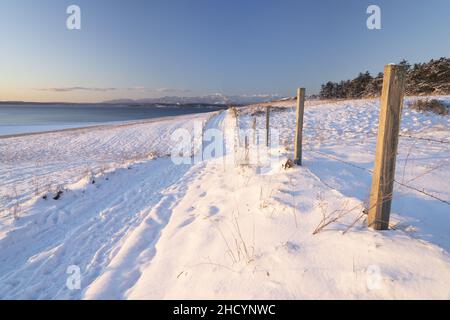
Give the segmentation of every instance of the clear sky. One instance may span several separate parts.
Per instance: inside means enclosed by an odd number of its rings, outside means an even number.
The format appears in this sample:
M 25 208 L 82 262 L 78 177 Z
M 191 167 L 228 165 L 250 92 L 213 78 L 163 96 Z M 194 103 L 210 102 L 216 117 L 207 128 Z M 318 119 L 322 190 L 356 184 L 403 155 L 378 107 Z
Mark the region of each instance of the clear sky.
M 277 93 L 284 95 L 294 95 L 296 86 L 305 86 L 310 93 L 317 92 L 323 82 L 350 78 L 365 70 L 375 73 L 382 71 L 383 65 L 406 58 L 412 62 L 423 62 L 443 56 L 450 57 L 450 1 L 446 0 L 327 0 L 115 0 L 0 0 L 0 100 L 55 101 L 99 101 L 118 98 L 140 98 L 170 95 L 194 95 L 214 93 L 235 94 Z M 72 4 L 79 5 L 82 13 L 82 30 L 68 30 L 66 26 L 66 8 Z M 382 30 L 369 30 L 366 26 L 368 4 L 376 4 L 381 7 Z

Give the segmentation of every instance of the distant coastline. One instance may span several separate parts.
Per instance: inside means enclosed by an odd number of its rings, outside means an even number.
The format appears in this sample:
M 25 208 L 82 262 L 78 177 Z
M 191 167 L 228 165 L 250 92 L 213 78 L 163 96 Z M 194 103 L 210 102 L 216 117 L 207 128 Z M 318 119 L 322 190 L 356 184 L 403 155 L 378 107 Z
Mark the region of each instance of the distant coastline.
M 56 130 L 87 127 L 108 124 L 126 123 L 130 121 L 135 121 L 152 119 L 189 114 L 194 114 L 207 113 L 226 109 L 226 106 L 205 104 L 166 105 L 160 104 L 137 104 L 133 105 L 125 104 L 92 104 L 54 103 L 50 104 L 44 103 L 26 103 L 17 102 L 13 103 L 0 103 L 0 136 L 7 136 L 21 134 L 52 131 Z
M 85 105 L 100 106 L 124 106 L 155 107 L 159 107 L 163 106 L 170 107 L 193 107 L 191 108 L 199 107 L 206 108 L 210 107 L 213 108 L 224 109 L 228 107 L 228 104 L 199 103 L 162 103 L 128 102 L 107 102 L 85 103 L 63 102 L 41 102 L 19 101 L 0 101 L 0 105 L 56 105 L 61 105 L 68 106 L 72 105 L 77 106 Z

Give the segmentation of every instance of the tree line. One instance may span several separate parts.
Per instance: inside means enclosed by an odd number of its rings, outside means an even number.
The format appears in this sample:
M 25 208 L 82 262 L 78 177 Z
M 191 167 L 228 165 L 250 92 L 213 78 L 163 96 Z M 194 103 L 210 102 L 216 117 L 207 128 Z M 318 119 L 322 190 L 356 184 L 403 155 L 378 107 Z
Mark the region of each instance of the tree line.
M 450 94 L 450 59 L 443 57 L 437 60 L 433 59 L 425 63 L 417 63 L 412 65 L 406 60 L 402 60 L 399 64 L 403 66 L 406 70 L 406 86 L 405 90 L 407 95 L 440 95 Z M 333 82 L 329 81 L 321 86 L 320 94 L 320 98 L 325 99 L 351 99 L 377 97 L 381 95 L 384 74 L 381 72 L 374 77 L 367 71 L 363 73 L 361 71 L 356 78 L 349 80 L 343 80 L 339 82 Z

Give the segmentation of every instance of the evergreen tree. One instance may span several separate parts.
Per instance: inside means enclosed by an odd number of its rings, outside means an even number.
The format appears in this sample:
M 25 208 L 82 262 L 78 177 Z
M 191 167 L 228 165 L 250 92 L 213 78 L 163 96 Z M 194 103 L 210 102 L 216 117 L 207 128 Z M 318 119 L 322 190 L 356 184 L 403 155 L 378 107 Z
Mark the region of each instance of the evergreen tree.
M 443 57 L 437 60 L 432 59 L 427 63 L 416 63 L 412 66 L 407 60 L 404 59 L 398 64 L 405 67 L 406 73 L 406 94 L 412 95 L 435 94 L 450 94 L 450 59 Z M 368 97 L 378 97 L 381 93 L 384 73 L 378 73 L 377 77 L 372 77 L 368 71 L 364 73 L 359 73 L 357 77 L 351 80 L 341 81 L 337 83 L 329 82 L 321 86 L 320 97 L 324 99 L 359 98 Z

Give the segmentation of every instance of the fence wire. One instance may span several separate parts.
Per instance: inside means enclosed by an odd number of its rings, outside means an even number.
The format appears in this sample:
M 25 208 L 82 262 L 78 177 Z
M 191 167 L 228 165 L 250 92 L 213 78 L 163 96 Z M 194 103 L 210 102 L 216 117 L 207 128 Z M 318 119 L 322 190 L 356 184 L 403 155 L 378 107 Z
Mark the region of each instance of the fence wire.
M 399 181 L 395 179 L 394 178 L 394 183 L 406 188 L 422 194 L 426 196 L 430 197 L 441 202 L 445 204 L 450 205 L 450 202 L 444 199 L 438 197 L 423 189 L 422 190 L 418 188 Z M 307 150 L 307 151 L 322 155 L 323 156 L 333 160 L 336 161 L 340 162 L 349 166 L 359 169 L 368 173 L 373 174 L 373 170 L 362 167 L 355 164 L 338 158 L 322 152 L 316 150 L 308 149 Z

